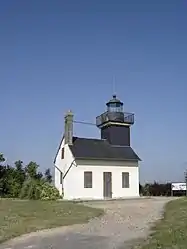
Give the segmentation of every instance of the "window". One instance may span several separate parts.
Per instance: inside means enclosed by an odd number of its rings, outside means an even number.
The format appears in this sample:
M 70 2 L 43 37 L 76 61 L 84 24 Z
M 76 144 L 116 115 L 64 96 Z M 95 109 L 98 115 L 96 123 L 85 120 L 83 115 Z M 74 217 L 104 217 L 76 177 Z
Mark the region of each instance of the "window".
M 92 172 L 91 171 L 88 171 L 84 172 L 84 188 L 92 188 Z
M 129 188 L 129 172 L 122 172 L 122 188 Z
M 62 148 L 61 155 L 61 159 L 64 159 L 64 148 Z
M 63 178 L 63 174 L 64 173 L 60 172 L 60 184 L 62 184 Z

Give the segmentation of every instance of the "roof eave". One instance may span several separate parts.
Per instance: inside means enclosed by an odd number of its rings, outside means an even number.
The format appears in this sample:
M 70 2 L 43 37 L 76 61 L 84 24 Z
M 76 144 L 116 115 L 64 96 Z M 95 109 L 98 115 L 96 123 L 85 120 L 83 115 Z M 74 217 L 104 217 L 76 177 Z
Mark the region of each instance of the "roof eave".
M 58 147 L 57 152 L 54 159 L 53 163 L 55 164 L 56 163 L 56 159 L 59 151 L 61 147 L 64 137 L 64 134 L 63 136 Z
M 80 160 L 99 160 L 114 161 L 141 161 L 141 159 L 140 158 L 134 159 L 130 159 L 126 158 L 128 159 L 120 158 L 99 158 L 85 157 L 75 157 L 75 159 Z

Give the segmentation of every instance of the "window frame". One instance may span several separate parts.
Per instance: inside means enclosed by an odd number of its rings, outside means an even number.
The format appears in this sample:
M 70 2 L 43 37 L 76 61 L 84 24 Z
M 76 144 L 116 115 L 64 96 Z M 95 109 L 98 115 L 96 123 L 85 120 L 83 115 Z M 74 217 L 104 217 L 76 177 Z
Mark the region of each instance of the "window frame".
M 60 184 L 63 184 L 63 174 L 64 173 L 60 172 Z
M 93 172 L 91 171 L 84 171 L 84 188 L 93 188 Z M 88 180 L 89 178 L 89 182 Z
M 122 172 L 122 188 L 130 188 L 130 176 L 129 172 Z M 128 176 L 128 180 L 126 184 L 126 180 L 127 178 L 126 177 Z
M 64 159 L 64 146 L 61 150 L 61 159 Z

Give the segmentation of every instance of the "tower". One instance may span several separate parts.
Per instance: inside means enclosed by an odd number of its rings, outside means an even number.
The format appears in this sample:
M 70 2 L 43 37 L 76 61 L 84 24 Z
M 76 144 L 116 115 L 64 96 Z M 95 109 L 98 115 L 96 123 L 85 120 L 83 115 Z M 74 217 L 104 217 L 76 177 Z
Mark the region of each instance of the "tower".
M 116 98 L 116 95 L 113 95 L 113 97 L 107 104 L 106 102 L 107 109 L 108 110 L 100 115 L 101 116 L 96 117 L 96 123 L 97 127 L 101 129 L 101 139 L 106 139 L 111 145 L 122 146 L 130 146 L 130 126 L 134 124 L 134 114 L 125 112 L 123 112 L 123 102 Z

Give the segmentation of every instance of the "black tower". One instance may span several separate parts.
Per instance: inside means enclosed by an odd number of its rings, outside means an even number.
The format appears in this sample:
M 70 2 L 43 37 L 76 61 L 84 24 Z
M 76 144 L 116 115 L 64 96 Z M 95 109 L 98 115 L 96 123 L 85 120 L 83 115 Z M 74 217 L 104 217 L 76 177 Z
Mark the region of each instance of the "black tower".
M 96 123 L 97 127 L 101 129 L 101 139 L 106 139 L 111 145 L 126 146 L 130 146 L 130 126 L 134 124 L 134 114 L 125 112 L 123 112 L 123 104 L 120 100 L 116 98 L 116 95 L 113 95 L 113 97 L 107 104 L 106 102 L 107 110 L 107 111 L 100 115 L 101 116 L 96 117 Z

